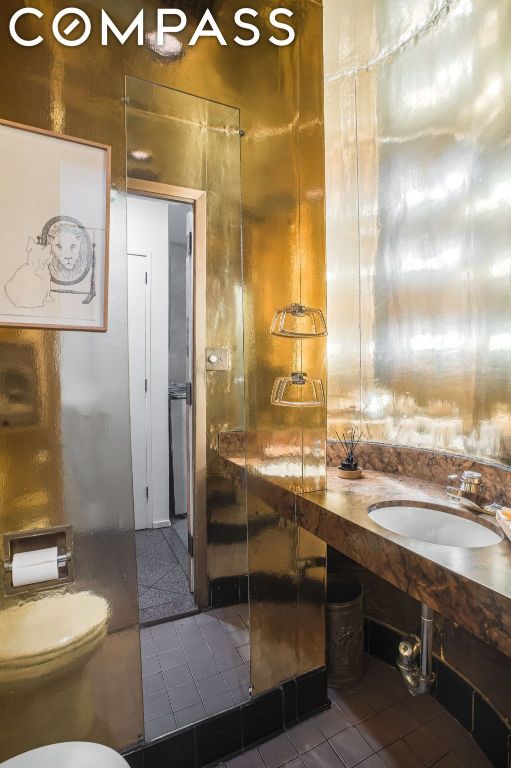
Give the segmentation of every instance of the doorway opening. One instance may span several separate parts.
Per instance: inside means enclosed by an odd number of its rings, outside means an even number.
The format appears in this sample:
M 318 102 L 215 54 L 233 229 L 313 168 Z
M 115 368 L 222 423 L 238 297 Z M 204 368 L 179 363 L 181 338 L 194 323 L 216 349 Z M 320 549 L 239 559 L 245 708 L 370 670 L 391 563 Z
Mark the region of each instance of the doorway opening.
M 200 469 L 203 463 L 201 439 L 197 440 L 197 426 L 201 419 L 204 384 L 197 375 L 196 357 L 197 337 L 203 335 L 201 312 L 196 311 L 197 300 L 202 300 L 201 251 L 196 249 L 194 231 L 198 215 L 202 227 L 202 206 L 196 206 L 203 193 L 134 180 L 129 184 L 128 206 L 128 315 L 131 425 L 134 505 L 137 552 L 140 624 L 148 624 L 190 615 L 198 611 L 195 595 L 198 569 L 200 582 L 205 577 L 205 563 L 197 561 L 193 548 L 197 504 L 200 500 Z
M 157 738 L 249 699 L 250 673 L 249 611 L 245 602 L 248 571 L 246 488 L 230 481 L 224 467 L 223 446 L 243 446 L 245 399 L 243 325 L 243 287 L 240 112 L 235 108 L 128 76 L 126 80 L 126 156 L 129 193 L 135 197 L 187 203 L 193 206 L 193 322 L 192 431 L 193 484 L 188 485 L 193 519 L 189 523 L 193 556 L 190 571 L 193 581 L 186 586 L 200 611 L 189 617 L 165 619 L 158 605 L 143 609 L 140 632 L 146 740 Z M 173 517 L 180 515 L 175 494 L 173 509 L 168 476 L 167 527 L 139 530 L 137 537 L 176 533 Z M 139 542 L 139 581 L 145 589 L 143 572 L 151 559 L 156 561 L 159 542 Z M 153 592 L 162 586 L 158 582 L 144 591 L 141 599 L 162 599 Z M 225 601 L 225 594 L 237 604 L 207 610 L 211 606 Z M 170 401 L 170 429 L 178 431 L 171 416 L 174 401 Z M 152 288 L 155 284 L 154 255 L 152 251 Z M 168 455 L 168 472 L 176 466 Z M 166 383 L 184 383 L 177 376 Z

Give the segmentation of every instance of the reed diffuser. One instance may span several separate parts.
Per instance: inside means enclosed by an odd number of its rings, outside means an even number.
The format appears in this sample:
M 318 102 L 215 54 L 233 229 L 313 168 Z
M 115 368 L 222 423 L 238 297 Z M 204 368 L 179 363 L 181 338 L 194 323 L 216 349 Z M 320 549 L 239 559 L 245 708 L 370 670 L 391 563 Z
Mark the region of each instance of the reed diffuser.
M 345 456 L 341 463 L 337 469 L 338 476 L 344 479 L 357 479 L 362 477 L 363 471 L 361 467 L 359 467 L 355 452 L 360 441 L 363 435 L 363 431 L 359 431 L 354 427 L 341 437 L 336 433 L 338 439 L 343 449 Z

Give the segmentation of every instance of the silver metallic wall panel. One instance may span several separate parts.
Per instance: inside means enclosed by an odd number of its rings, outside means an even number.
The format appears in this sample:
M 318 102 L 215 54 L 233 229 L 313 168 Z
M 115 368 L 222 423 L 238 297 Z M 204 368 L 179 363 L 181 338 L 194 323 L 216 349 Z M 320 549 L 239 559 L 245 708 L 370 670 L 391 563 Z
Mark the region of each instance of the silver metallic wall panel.
M 509 296 L 511 282 L 509 192 L 511 157 L 508 138 L 511 121 L 511 7 L 503 0 L 454 0 L 447 13 L 433 3 L 413 4 L 423 11 L 424 29 L 407 42 L 407 28 L 395 33 L 383 21 L 390 18 L 396 4 L 377 0 L 366 17 L 366 25 L 353 30 L 353 50 L 366 52 L 350 59 L 357 74 L 351 74 L 345 64 L 327 73 L 327 93 L 334 93 L 334 105 L 327 108 L 327 136 L 336 136 L 335 122 L 355 125 L 355 132 L 327 144 L 327 164 L 343 162 L 343 176 L 330 174 L 327 194 L 329 243 L 334 243 L 335 227 L 344 232 L 342 253 L 328 246 L 328 271 L 344 276 L 329 286 L 329 304 L 353 307 L 351 322 L 334 306 L 329 313 L 330 339 L 329 422 L 329 431 L 360 417 L 367 439 L 455 452 L 509 464 L 511 460 L 511 310 Z M 390 48 L 390 36 L 402 46 L 365 70 L 359 67 L 379 54 L 367 40 L 380 40 L 382 54 Z M 356 354 L 355 335 L 360 328 L 359 396 L 352 373 Z M 325 26 L 330 68 L 338 42 Z M 349 239 L 357 215 L 359 237 Z M 361 294 L 359 318 L 355 315 L 357 294 Z M 327 2 L 327 18 L 337 3 Z M 358 258 L 360 275 L 350 266 Z M 334 83 L 345 91 L 334 92 Z

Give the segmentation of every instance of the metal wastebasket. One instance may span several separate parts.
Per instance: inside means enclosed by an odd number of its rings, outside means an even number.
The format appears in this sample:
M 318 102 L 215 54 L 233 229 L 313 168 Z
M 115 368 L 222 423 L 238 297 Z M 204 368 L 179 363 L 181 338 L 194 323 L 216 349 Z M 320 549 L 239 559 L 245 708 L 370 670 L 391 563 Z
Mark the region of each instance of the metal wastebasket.
M 363 590 L 359 584 L 336 576 L 329 576 L 327 587 L 327 655 L 329 684 L 336 686 L 346 686 L 353 685 L 363 677 Z

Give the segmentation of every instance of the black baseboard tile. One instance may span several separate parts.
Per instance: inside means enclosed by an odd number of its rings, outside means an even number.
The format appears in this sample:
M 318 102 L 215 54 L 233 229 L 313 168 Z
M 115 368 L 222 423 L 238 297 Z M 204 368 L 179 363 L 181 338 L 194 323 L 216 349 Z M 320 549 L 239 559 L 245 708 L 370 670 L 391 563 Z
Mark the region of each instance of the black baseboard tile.
M 202 768 L 227 758 L 232 755 L 239 753 L 243 747 L 242 712 L 239 707 L 199 722 L 195 727 L 196 759 L 196 768 Z M 169 764 L 168 768 L 174 768 L 173 764 Z
M 260 695 L 241 705 L 187 727 L 155 741 L 145 743 L 142 747 L 127 751 L 123 756 L 131 768 L 202 768 L 221 761 L 261 743 L 296 723 L 325 709 L 330 705 L 327 695 L 327 682 L 326 667 L 322 667 L 295 678 L 266 693 Z
M 239 576 L 225 577 L 209 580 L 209 605 L 213 608 L 228 606 L 248 602 L 248 575 L 243 575 Z
M 248 575 L 239 576 L 239 603 L 248 603 Z
M 242 706 L 243 750 L 249 748 L 283 731 L 284 727 L 284 719 L 285 705 L 283 688 L 279 688 L 256 698 Z
M 326 666 L 299 676 L 296 680 L 297 686 L 297 702 L 298 716 L 299 720 L 306 718 L 324 709 L 328 706 L 327 679 L 327 670 Z
M 196 768 L 196 745 L 195 728 L 190 727 L 173 735 L 169 738 L 166 738 L 146 744 L 144 751 L 144 768 Z
M 466 730 L 472 731 L 473 725 L 472 719 L 473 699 L 474 692 L 472 686 L 440 660 L 435 660 L 436 684 L 436 695 L 439 702 L 451 715 L 461 723 Z
M 296 679 L 292 679 L 282 684 L 282 689 L 284 700 L 284 723 L 286 728 L 289 727 L 298 722 L 298 688 Z
M 144 746 L 131 750 L 122 754 L 123 757 L 131 768 L 144 768 Z
M 385 625 L 368 618 L 368 623 L 366 631 L 368 635 L 367 650 L 370 654 L 389 664 L 394 665 L 398 654 L 398 647 L 403 635 L 399 632 Z
M 478 693 L 474 691 L 473 732 L 474 738 L 495 768 L 508 768 L 510 759 L 509 751 L 511 736 L 510 729 L 494 710 Z

